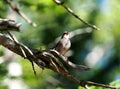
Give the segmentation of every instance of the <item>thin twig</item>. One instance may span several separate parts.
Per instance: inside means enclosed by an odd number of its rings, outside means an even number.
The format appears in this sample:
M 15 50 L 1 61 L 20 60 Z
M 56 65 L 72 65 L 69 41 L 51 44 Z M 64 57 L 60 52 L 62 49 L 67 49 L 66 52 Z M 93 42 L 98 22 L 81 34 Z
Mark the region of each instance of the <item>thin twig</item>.
M 92 25 L 81 18 L 73 12 L 73 10 L 68 7 L 64 4 L 65 3 L 59 0 L 53 0 L 56 4 L 60 5 L 64 8 L 71 14 L 76 18 L 85 24 L 93 29 L 99 30 L 99 28 L 98 28 L 94 25 Z
M 86 81 L 86 84 L 92 86 L 90 85 L 94 86 L 98 86 L 108 88 L 115 89 L 117 89 L 113 86 L 102 84 L 97 83 L 89 81 Z
M 21 51 L 25 59 L 26 57 L 27 59 L 27 56 L 25 52 L 21 46 L 21 44 L 19 44 L 18 40 L 15 39 L 12 34 L 8 31 L 7 31 L 10 36 L 14 42 L 18 45 L 19 45 Z M 33 61 L 30 59 L 29 61 L 31 62 L 34 73 L 35 76 L 37 77 L 36 71 L 34 65 Z M 27 48 L 28 52 L 33 56 L 33 54 L 31 50 Z
M 25 14 L 21 12 L 19 8 L 17 6 L 13 6 L 11 2 L 8 0 L 6 0 L 6 1 L 13 11 L 14 11 L 23 18 L 26 22 L 30 24 L 34 27 L 38 26 L 35 24 L 37 23 L 32 22 Z
M 76 79 L 76 78 L 69 74 L 70 75 L 63 75 L 70 80 L 74 81 L 74 82 L 79 84 L 81 86 L 85 88 L 87 86 L 85 85 L 93 86 L 97 86 L 106 88 L 115 89 L 117 89 L 113 86 L 102 84 L 97 83 L 89 81 L 84 81 Z
M 84 87 L 85 89 L 89 89 L 89 88 L 86 84 Z

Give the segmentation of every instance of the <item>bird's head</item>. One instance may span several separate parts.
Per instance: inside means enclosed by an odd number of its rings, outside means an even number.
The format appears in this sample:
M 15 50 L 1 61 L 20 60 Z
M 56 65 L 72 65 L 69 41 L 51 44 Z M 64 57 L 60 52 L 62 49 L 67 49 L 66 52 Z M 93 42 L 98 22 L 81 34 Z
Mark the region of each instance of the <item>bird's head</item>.
M 69 32 L 65 31 L 62 36 L 62 38 L 66 38 L 69 39 Z

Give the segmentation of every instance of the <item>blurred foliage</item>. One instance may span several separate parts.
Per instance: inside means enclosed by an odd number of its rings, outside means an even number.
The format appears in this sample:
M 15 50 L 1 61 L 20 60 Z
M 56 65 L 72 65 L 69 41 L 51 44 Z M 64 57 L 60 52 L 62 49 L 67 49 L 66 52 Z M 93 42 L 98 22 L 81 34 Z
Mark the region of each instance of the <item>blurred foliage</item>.
M 3 85 L 2 86 L 2 81 L 5 77 L 7 74 L 7 68 L 6 67 L 7 63 L 3 63 L 1 64 L 0 65 L 0 89 L 8 89 L 7 86 Z
M 22 58 L 20 63 L 21 63 L 22 66 L 23 64 L 22 68 L 23 72 L 22 79 L 26 82 L 27 86 L 28 84 L 30 88 L 31 87 L 33 89 L 39 89 L 39 88 L 43 89 L 47 86 L 47 82 L 46 81 L 48 76 L 51 75 L 52 77 L 53 73 L 53 72 L 49 70 L 44 70 L 40 69 L 36 64 L 35 67 L 35 68 L 37 72 L 37 76 L 35 76 L 31 66 L 31 63 L 28 62 L 28 60 L 24 61 L 23 60 Z
M 7 73 L 6 64 L 7 63 L 4 63 L 0 65 L 0 80 L 2 80 Z
M 120 85 L 119 81 L 114 81 L 120 79 L 120 38 L 120 29 L 119 31 L 120 25 L 119 26 L 120 21 L 120 17 L 119 19 L 120 13 L 120 0 L 67 0 L 63 0 L 67 6 L 71 8 L 76 14 L 85 20 L 92 24 L 94 24 L 100 28 L 100 30 L 98 31 L 93 31 L 92 33 L 75 36 L 75 38 L 71 39 L 72 43 L 71 51 L 73 52 L 73 55 L 69 57 L 70 60 L 75 63 L 79 64 L 83 64 L 92 67 L 90 71 L 83 71 L 73 70 L 68 68 L 71 73 L 79 79 L 84 80 L 88 80 L 100 83 L 104 83 L 107 84 L 113 81 L 111 84 L 117 86 L 118 89 L 120 88 L 119 83 Z M 40 49 L 48 49 L 53 48 L 55 44 L 54 43 L 55 39 L 59 36 L 65 31 L 73 31 L 77 29 L 84 28 L 88 27 L 71 15 L 62 7 L 57 5 L 51 0 L 11 0 L 14 5 L 18 6 L 23 13 L 34 22 L 37 24 L 37 27 L 33 27 L 27 23 L 18 15 L 17 16 L 17 21 L 22 23 L 21 29 L 20 33 L 13 32 L 15 36 L 17 36 L 18 40 L 28 46 L 33 48 Z M 48 70 L 47 69 L 42 71 L 41 69 L 36 66 L 35 66 L 37 73 L 37 78 L 34 76 L 30 62 L 20 58 L 15 59 L 17 60 L 21 60 L 17 62 L 21 63 L 23 73 L 20 77 L 25 83 L 27 85 L 32 89 L 83 89 L 74 83 L 57 74 L 52 71 Z M 5 1 L 6 0 L 0 0 L 0 18 L 5 18 L 9 15 L 9 11 L 8 6 Z M 5 75 L 7 75 L 7 63 L 3 63 L 1 64 L 0 65 L 0 83 L 2 82 Z M 3 55 L 3 51 L 4 49 L 0 47 L 0 53 L 1 57 Z M 99 59 L 95 64 L 95 65 L 90 64 L 90 63 L 95 62 L 94 58 Z M 90 89 L 102 89 L 104 88 L 100 88 L 92 86 Z M 90 53 L 94 53 L 93 57 L 89 57 Z M 5 87 L 1 87 L 1 83 L 0 85 L 0 89 L 8 89 Z M 86 63 L 87 56 L 90 60 Z M 99 58 L 97 58 L 101 55 L 103 55 Z

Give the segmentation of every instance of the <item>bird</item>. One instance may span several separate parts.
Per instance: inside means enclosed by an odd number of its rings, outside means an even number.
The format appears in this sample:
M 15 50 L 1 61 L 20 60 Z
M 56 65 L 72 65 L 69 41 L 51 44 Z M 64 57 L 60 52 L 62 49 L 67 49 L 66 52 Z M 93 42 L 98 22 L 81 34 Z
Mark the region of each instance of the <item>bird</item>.
M 68 50 L 70 49 L 71 45 L 70 36 L 69 32 L 65 31 L 61 37 L 61 38 L 56 45 L 55 48 L 56 51 L 60 53 L 58 54 L 65 55 Z
M 73 68 L 81 70 L 88 70 L 91 68 L 86 67 L 88 66 L 80 65 L 76 65 L 69 61 L 67 56 L 65 56 L 65 55 L 70 48 L 71 47 L 70 34 L 69 32 L 65 31 L 61 37 L 61 38 L 56 45 L 54 49 L 59 53 L 59 54 L 64 56 L 66 60 L 66 63 Z

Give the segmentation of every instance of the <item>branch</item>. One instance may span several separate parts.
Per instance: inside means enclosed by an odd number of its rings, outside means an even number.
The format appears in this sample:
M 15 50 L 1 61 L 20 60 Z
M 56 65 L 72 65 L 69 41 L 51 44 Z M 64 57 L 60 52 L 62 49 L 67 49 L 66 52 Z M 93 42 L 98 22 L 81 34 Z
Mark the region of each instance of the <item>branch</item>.
M 63 64 L 58 60 L 57 61 L 58 57 L 56 56 L 52 54 L 54 53 L 50 53 L 49 49 L 48 51 L 46 50 L 40 50 L 28 48 L 27 46 L 23 45 L 18 43 L 17 45 L 16 42 L 12 40 L 4 35 L 0 33 L 0 45 L 5 46 L 3 47 L 7 48 L 17 54 L 23 57 L 24 57 L 23 53 L 21 52 L 20 45 L 24 51 L 26 55 L 26 59 L 31 60 L 34 62 L 41 68 L 41 67 L 50 69 L 69 79 L 70 80 L 75 82 L 84 87 L 86 87 L 86 85 L 100 86 L 103 87 L 108 88 L 115 89 L 115 87 L 107 85 L 101 84 L 96 83 L 88 81 L 82 81 L 77 79 L 70 74 L 69 73 L 65 68 Z M 28 50 L 28 49 L 34 54 L 32 56 L 31 54 Z
M 21 26 L 21 23 L 17 23 L 13 20 L 7 19 L 1 19 L 0 17 L 0 31 L 20 31 L 19 27 Z
M 108 88 L 115 89 L 115 87 L 107 85 L 95 83 L 96 82 L 87 81 L 83 81 L 79 80 L 72 76 L 69 72 L 65 67 L 61 61 L 61 60 L 65 62 L 68 65 L 73 68 L 84 69 L 82 70 L 88 69 L 90 69 L 85 66 L 79 65 L 77 65 L 75 64 L 66 59 L 64 56 L 60 55 L 57 51 L 53 50 L 40 50 L 28 48 L 28 47 L 22 44 L 17 41 L 16 42 L 14 38 L 11 33 L 10 35 L 12 39 L 11 39 L 0 33 L 0 45 L 5 46 L 3 47 L 7 48 L 13 52 L 29 60 L 32 64 L 34 72 L 36 73 L 34 69 L 33 61 L 34 62 L 39 66 L 39 67 L 43 69 L 46 68 L 50 69 L 69 79 L 70 80 L 75 82 L 76 83 L 77 83 L 83 87 L 87 89 L 86 85 L 100 86 L 103 87 Z M 9 27 L 11 27 L 10 30 L 17 27 L 19 28 L 20 27 L 16 26 L 17 22 L 16 24 L 15 22 L 11 20 L 1 19 L 1 24 L 0 24 L 2 28 L 1 29 L 2 31 L 6 31 L 8 32 Z M 5 26 L 6 28 L 6 29 L 4 28 Z M 62 59 L 60 60 L 57 59 Z
M 23 45 L 15 42 L 16 41 L 12 40 L 4 35 L 0 33 L 0 45 L 5 46 L 3 47 L 7 48 L 13 52 L 23 57 L 24 57 L 24 55 L 21 50 L 21 48 L 24 50 L 25 54 L 26 54 L 26 58 L 29 60 L 33 60 L 36 64 L 37 63 L 40 68 L 42 67 L 40 66 L 44 66 L 44 65 L 41 60 L 37 60 L 34 56 L 35 55 L 30 55 L 32 54 L 28 51 L 30 50 L 32 51 L 30 52 L 34 52 L 32 53 L 36 52 L 36 50 L 30 49 L 26 46 Z M 21 47 L 20 49 L 20 45 Z M 28 49 L 29 49 L 29 50 L 28 50 Z
M 23 18 L 26 22 L 30 24 L 34 27 L 38 26 L 35 24 L 37 23 L 32 22 L 25 14 L 21 12 L 19 8 L 17 6 L 13 6 L 10 0 L 6 0 L 7 3 L 13 11 L 14 11 Z
M 50 50 L 50 54 L 51 53 L 56 57 L 60 59 L 61 62 L 62 60 L 65 64 L 74 69 L 83 70 L 89 70 L 90 68 L 86 66 L 82 65 L 78 65 L 73 63 L 70 61 L 68 61 L 70 60 L 65 57 L 61 55 L 55 50 L 53 49 L 54 50 Z
M 79 84 L 85 88 L 86 89 L 87 89 L 86 86 L 87 85 L 92 86 L 90 85 L 94 86 L 92 85 L 96 86 L 99 86 L 107 88 L 116 89 L 115 87 L 109 85 L 101 84 L 89 81 L 82 81 L 77 79 L 68 73 L 67 75 L 63 75 L 65 76 L 70 80 L 71 80 Z M 88 70 L 89 68 L 85 66 L 81 65 L 77 65 L 72 63 L 73 62 L 67 61 L 67 60 L 64 56 L 60 55 L 59 54 L 59 53 L 54 50 L 50 50 L 51 53 L 56 56 L 62 60 L 67 64 L 73 68 L 83 70 Z M 68 77 L 68 75 L 69 75 L 69 76 Z
M 89 23 L 85 21 L 77 15 L 68 7 L 64 4 L 65 3 L 60 0 L 53 0 L 57 5 L 61 5 L 64 9 L 66 9 L 68 13 L 69 13 L 79 20 L 83 23 L 92 28 L 93 29 L 99 30 L 99 28 L 98 28 L 94 25 L 92 25 Z

